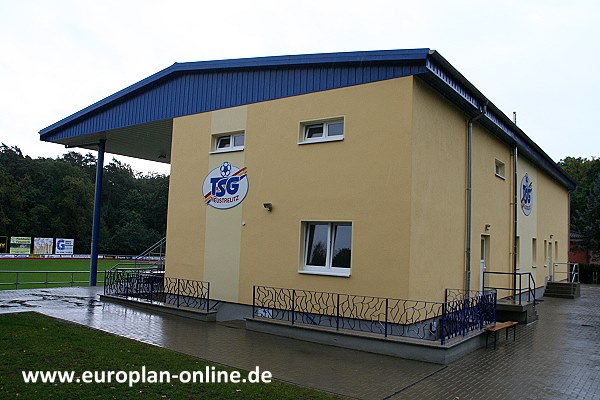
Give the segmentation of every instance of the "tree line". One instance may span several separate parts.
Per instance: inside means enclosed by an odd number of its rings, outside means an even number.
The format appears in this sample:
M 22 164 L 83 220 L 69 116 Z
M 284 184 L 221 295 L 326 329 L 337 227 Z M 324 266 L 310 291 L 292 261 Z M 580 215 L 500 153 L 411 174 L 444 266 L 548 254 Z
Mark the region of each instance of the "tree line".
M 567 157 L 559 162 L 559 164 L 577 184 L 577 189 L 570 194 L 570 202 L 571 230 L 580 234 L 584 237 L 579 246 L 586 251 L 600 251 L 600 159 L 593 157 L 590 159 L 578 157 Z
M 95 184 L 96 158 L 92 153 L 82 154 L 75 152 L 68 152 L 56 158 L 32 158 L 23 154 L 17 146 L 8 146 L 3 143 L 0 147 L 0 236 L 61 237 L 75 239 L 74 253 L 87 255 L 90 251 Z M 99 252 L 105 254 L 138 254 L 165 236 L 169 177 L 161 174 L 142 174 L 133 170 L 129 165 L 114 159 L 104 167 Z

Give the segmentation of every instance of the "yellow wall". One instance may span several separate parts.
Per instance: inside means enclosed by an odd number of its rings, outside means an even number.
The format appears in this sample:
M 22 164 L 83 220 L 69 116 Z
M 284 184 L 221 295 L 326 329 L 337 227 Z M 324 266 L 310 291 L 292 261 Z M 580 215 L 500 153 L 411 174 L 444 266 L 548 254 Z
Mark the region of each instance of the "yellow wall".
M 252 285 L 259 285 L 396 297 L 405 296 L 408 286 L 407 277 L 409 260 L 410 218 L 410 195 L 409 188 L 411 155 L 410 144 L 412 78 L 403 78 L 255 104 L 248 107 L 246 158 L 251 188 L 244 203 L 240 279 L 240 302 L 252 302 Z M 351 221 L 353 225 L 352 271 L 350 278 L 299 274 L 302 250 L 301 221 Z M 343 116 L 345 121 L 344 141 L 298 145 L 300 122 Z M 270 214 L 261 206 L 265 201 L 274 204 Z
M 471 290 L 481 290 L 481 240 L 483 235 L 488 242 L 486 248 L 486 270 L 490 272 L 512 272 L 513 268 L 512 256 L 514 231 L 512 199 L 513 189 L 512 182 L 514 181 L 512 171 L 511 151 L 510 147 L 501 142 L 480 126 L 477 122 L 473 124 L 473 159 L 472 236 L 471 259 Z M 501 286 L 506 287 L 512 281 L 504 276 L 497 275 L 489 277 L 485 285 Z M 496 159 L 505 164 L 505 174 L 504 179 L 495 175 L 495 168 Z
M 202 204 L 206 212 L 205 240 L 204 247 L 204 280 L 211 282 L 211 298 L 237 301 L 240 270 L 240 247 L 242 232 L 242 204 L 230 209 L 218 209 Z M 216 135 L 246 130 L 247 106 L 242 106 L 223 110 L 219 110 L 211 113 L 211 135 Z M 237 167 L 242 168 L 245 164 L 245 151 L 210 154 L 209 158 L 207 172 L 212 171 L 226 161 Z M 201 185 L 200 180 L 195 183 Z
M 568 233 L 569 221 L 568 194 L 564 188 L 545 174 L 538 173 L 538 194 L 537 205 L 538 211 L 537 231 L 538 235 L 537 242 L 537 269 L 536 280 L 537 286 L 543 286 L 545 276 L 549 275 L 553 266 L 547 264 L 547 260 L 544 260 L 544 251 L 543 247 L 544 241 L 552 242 L 552 259 L 554 263 L 566 263 L 568 260 L 569 231 Z M 561 280 L 566 278 L 566 274 L 558 274 L 554 276 L 556 280 Z M 559 271 L 566 271 L 565 265 L 558 266 Z
M 205 206 L 203 202 L 202 183 L 208 171 L 210 144 L 211 114 L 197 114 L 174 119 L 173 127 L 171 153 L 172 157 L 169 187 L 169 204 L 167 221 L 166 276 L 195 280 L 204 280 L 204 254 L 206 217 Z
M 466 219 L 465 205 L 466 173 L 466 147 L 467 143 L 465 119 L 464 114 L 454 107 L 422 81 L 414 79 L 412 165 L 412 202 L 410 242 L 410 284 L 408 298 L 417 299 L 443 300 L 445 288 L 464 288 L 464 282 Z
M 167 276 L 210 281 L 212 299 L 251 304 L 253 285 L 271 286 L 399 298 L 438 301 L 443 299 L 445 288 L 465 288 L 465 277 L 467 116 L 418 78 L 406 77 L 253 104 L 246 106 L 174 119 L 167 238 Z M 512 150 L 476 123 L 473 132 L 473 213 L 471 263 L 471 290 L 479 290 L 480 237 L 484 234 L 488 241 L 488 271 L 512 271 L 513 209 L 514 172 L 512 168 Z M 353 233 L 351 276 L 347 277 L 301 274 L 303 250 L 302 221 L 346 221 L 352 223 Z M 543 240 L 553 234 L 561 244 L 560 253 L 566 261 L 568 217 L 566 190 L 524 161 L 522 168 L 529 168 L 539 186 L 535 202 L 535 215 L 520 228 L 522 237 L 537 235 L 537 260 L 543 258 Z M 242 204 L 227 210 L 217 210 L 203 203 L 202 183 L 206 174 L 224 161 L 248 169 L 249 192 Z M 301 123 L 334 117 L 345 119 L 344 141 L 299 145 Z M 245 148 L 243 152 L 211 154 L 211 135 L 245 130 Z M 505 163 L 505 179 L 495 176 L 495 159 Z M 521 257 L 525 266 L 532 255 L 523 250 Z M 268 212 L 262 207 L 267 201 L 273 204 L 273 212 Z M 543 261 L 539 261 L 536 275 L 543 274 Z M 510 280 L 499 279 L 494 284 L 509 284 Z

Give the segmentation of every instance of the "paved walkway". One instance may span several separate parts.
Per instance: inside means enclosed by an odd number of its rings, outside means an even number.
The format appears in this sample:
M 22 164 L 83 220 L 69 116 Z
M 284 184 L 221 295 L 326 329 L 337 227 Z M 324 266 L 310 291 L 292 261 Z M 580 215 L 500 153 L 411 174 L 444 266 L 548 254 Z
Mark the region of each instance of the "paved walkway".
M 258 365 L 263 370 L 270 370 L 276 378 L 301 385 L 360 399 L 589 399 L 600 399 L 600 286 L 583 285 L 581 298 L 574 300 L 545 298 L 537 307 L 540 320 L 527 326 L 518 326 L 516 342 L 500 340 L 497 350 L 480 349 L 452 364 L 444 366 L 378 355 L 321 345 L 244 330 L 239 322 L 208 323 L 101 302 L 98 298 L 100 288 L 73 288 L 0 291 L 0 313 L 34 311 L 163 347 L 241 369 L 252 369 Z

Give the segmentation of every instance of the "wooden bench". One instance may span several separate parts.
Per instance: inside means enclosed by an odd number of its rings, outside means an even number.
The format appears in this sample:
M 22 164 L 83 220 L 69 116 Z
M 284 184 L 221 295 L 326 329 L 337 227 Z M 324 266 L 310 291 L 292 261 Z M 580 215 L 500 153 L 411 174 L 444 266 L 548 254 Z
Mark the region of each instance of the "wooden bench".
M 486 335 L 486 349 L 488 345 L 488 339 L 491 334 L 495 335 L 494 336 L 494 351 L 496 348 L 496 344 L 498 336 L 498 332 L 506 328 L 506 340 L 508 340 L 508 328 L 513 328 L 513 341 L 517 340 L 516 339 L 516 326 L 519 324 L 516 322 L 509 321 L 505 322 L 496 323 L 492 325 L 488 325 L 485 329 Z

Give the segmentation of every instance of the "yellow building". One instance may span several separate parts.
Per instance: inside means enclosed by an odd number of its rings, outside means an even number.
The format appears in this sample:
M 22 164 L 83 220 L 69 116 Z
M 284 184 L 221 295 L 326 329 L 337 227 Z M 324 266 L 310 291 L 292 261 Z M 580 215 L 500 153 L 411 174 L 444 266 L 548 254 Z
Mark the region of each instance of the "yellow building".
M 288 56 L 176 64 L 101 101 L 41 131 L 41 140 L 171 163 L 165 276 L 210 283 L 210 299 L 223 303 L 252 305 L 255 286 L 442 302 L 447 288 L 481 291 L 487 286 L 510 289 L 498 292 L 500 297 L 514 295 L 520 285 L 541 289 L 552 276 L 554 263 L 567 262 L 569 230 L 569 193 L 574 183 L 531 139 L 434 50 L 420 49 Z M 509 273 L 485 275 L 482 271 Z

